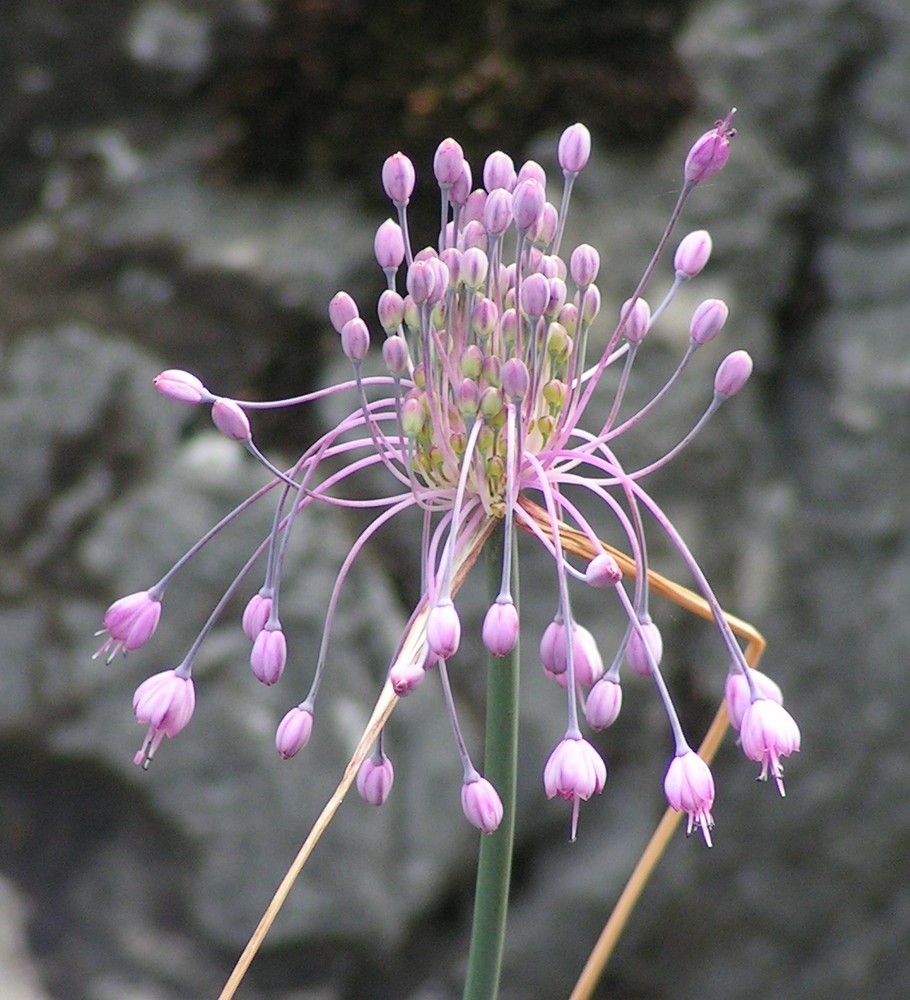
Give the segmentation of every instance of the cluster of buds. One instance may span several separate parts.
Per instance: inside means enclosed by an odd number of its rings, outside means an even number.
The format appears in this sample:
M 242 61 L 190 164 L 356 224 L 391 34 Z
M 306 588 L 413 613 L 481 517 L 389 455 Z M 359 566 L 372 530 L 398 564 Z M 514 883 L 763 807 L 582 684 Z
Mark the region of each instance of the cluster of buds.
M 519 639 L 519 613 L 511 590 L 518 528 L 534 537 L 552 557 L 557 611 L 539 640 L 542 669 L 566 693 L 566 728 L 542 771 L 545 792 L 571 802 L 573 838 L 580 802 L 603 790 L 608 772 L 599 751 L 581 734 L 581 718 L 598 731 L 615 723 L 622 707 L 621 667 L 652 680 L 667 712 L 675 749 L 664 784 L 667 801 L 710 841 L 714 785 L 709 767 L 688 744 L 661 673 L 663 638 L 648 609 L 645 519 L 651 519 L 683 555 L 714 615 L 728 663 L 727 703 L 744 751 L 783 792 L 781 758 L 799 749 L 799 733 L 773 681 L 749 667 L 704 575 L 670 520 L 642 485 L 647 476 L 676 457 L 724 401 L 739 392 L 752 372 L 749 354 L 735 350 L 720 363 L 705 413 L 671 450 L 642 468 L 627 470 L 616 454 L 616 440 L 647 417 L 682 375 L 695 352 L 719 336 L 729 313 L 723 301 L 707 298 L 692 313 L 687 346 L 671 376 L 642 408 L 619 419 L 634 360 L 652 327 L 682 286 L 699 275 L 711 255 L 711 237 L 703 229 L 684 236 L 674 253 L 672 281 L 654 310 L 643 296 L 691 192 L 727 162 L 732 113 L 697 140 L 685 161 L 681 193 L 659 245 L 601 350 L 592 355 L 589 342 L 601 311 L 598 252 L 586 243 L 560 254 L 573 183 L 590 158 L 590 134 L 581 123 L 566 129 L 557 144 L 562 193 L 558 207 L 548 199 L 546 171 L 533 160 L 518 166 L 502 151 L 486 158 L 479 187 L 457 141 L 446 138 L 437 149 L 432 168 L 440 191 L 440 225 L 435 245 L 413 252 L 407 211 L 415 186 L 415 167 L 402 152 L 386 159 L 381 178 L 395 214 L 378 227 L 373 250 L 387 281 L 377 305 L 384 373 L 364 373 L 372 341 L 369 327 L 353 297 L 341 290 L 329 303 L 329 317 L 353 370 L 350 380 L 294 399 L 253 402 L 218 397 L 191 373 L 169 369 L 154 381 L 160 394 L 183 403 L 210 406 L 215 426 L 266 466 L 270 481 L 217 524 L 152 588 L 117 601 L 105 615 L 103 654 L 132 651 L 150 638 L 158 623 L 162 597 L 174 574 L 228 523 L 271 492 L 277 495 L 272 531 L 241 569 L 178 667 L 147 680 L 136 693 L 134 712 L 150 729 L 136 762 L 147 767 L 163 736 L 173 737 L 189 722 L 194 703 L 192 665 L 200 644 L 261 556 L 266 564 L 261 587 L 247 603 L 241 625 L 251 643 L 250 668 L 263 684 L 277 683 L 289 654 L 279 615 L 282 566 L 295 521 L 313 504 L 353 505 L 376 512 L 340 567 L 328 604 L 325 629 L 309 692 L 278 724 L 275 743 L 282 758 L 294 757 L 310 740 L 339 592 L 365 542 L 393 519 L 412 511 L 422 521 L 421 598 L 389 669 L 389 681 L 399 698 L 407 695 L 434 670 L 440 677 L 463 770 L 462 807 L 469 822 L 490 834 L 504 814 L 496 789 L 475 769 L 462 737 L 447 670 L 461 643 L 461 619 L 455 603 L 458 585 L 497 526 L 503 530 L 502 584 L 483 621 L 482 640 L 492 656 L 509 656 Z M 257 409 L 302 405 L 342 391 L 354 395 L 355 409 L 285 469 L 270 462 L 254 444 L 249 414 Z M 572 616 L 569 583 L 574 580 L 615 594 L 628 625 L 607 668 L 592 634 Z M 585 493 L 597 499 L 620 526 L 636 569 L 630 583 L 575 499 Z M 392 790 L 393 770 L 380 739 L 356 780 L 363 799 L 379 806 Z M 392 495 L 352 501 L 340 495 L 339 484 L 381 465 L 399 488 Z M 598 427 L 580 426 L 590 399 L 614 371 L 608 418 Z M 579 567 L 562 544 L 568 530 L 585 537 L 592 556 Z

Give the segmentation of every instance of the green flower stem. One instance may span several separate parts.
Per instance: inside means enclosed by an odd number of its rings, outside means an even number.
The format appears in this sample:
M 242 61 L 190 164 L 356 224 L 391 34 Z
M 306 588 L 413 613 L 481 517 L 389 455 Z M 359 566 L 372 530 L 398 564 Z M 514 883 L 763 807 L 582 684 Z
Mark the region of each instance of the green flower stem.
M 493 834 L 482 837 L 480 846 L 473 921 L 464 1000 L 495 1000 L 498 993 L 507 915 L 514 837 L 518 742 L 519 648 L 517 642 L 514 651 L 505 657 L 489 657 L 487 695 L 484 775 L 495 787 L 503 803 L 503 817 L 499 828 Z M 500 523 L 487 545 L 487 563 L 491 603 L 500 592 L 506 526 Z M 512 560 L 513 595 L 517 594 L 517 560 Z M 514 537 L 507 542 L 514 545 Z

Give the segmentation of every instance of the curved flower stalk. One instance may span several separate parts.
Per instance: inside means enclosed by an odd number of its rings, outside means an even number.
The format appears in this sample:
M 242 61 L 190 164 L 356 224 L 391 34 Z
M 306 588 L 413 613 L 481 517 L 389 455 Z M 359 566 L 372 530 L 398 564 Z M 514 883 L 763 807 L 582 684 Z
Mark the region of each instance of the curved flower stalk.
M 155 585 L 113 605 L 103 621 L 109 635 L 98 654 L 133 650 L 152 637 L 167 588 L 181 567 L 251 505 L 271 495 L 276 503 L 272 529 L 228 587 L 180 666 L 180 679 L 190 686 L 193 657 L 222 611 L 259 562 L 265 563 L 241 624 L 252 645 L 250 666 L 263 684 L 277 683 L 293 647 L 280 624 L 282 570 L 297 522 L 313 504 L 363 508 L 373 515 L 337 571 L 310 686 L 280 723 L 275 743 L 284 758 L 303 750 L 318 720 L 318 694 L 327 666 L 333 622 L 345 582 L 365 545 L 391 522 L 410 515 L 421 528 L 420 599 L 389 668 L 389 683 L 344 781 L 343 795 L 375 745 L 360 791 L 376 805 L 391 792 L 391 761 L 379 739 L 388 710 L 432 671 L 439 676 L 462 770 L 461 802 L 467 820 L 492 838 L 509 811 L 508 790 L 498 789 L 476 768 L 462 734 L 448 669 L 457 665 L 461 633 L 457 589 L 495 531 L 500 542 L 483 639 L 491 655 L 517 665 L 519 614 L 514 588 L 518 528 L 536 539 L 551 556 L 555 616 L 541 638 L 541 664 L 564 698 L 564 719 L 554 728 L 554 751 L 542 772 L 546 795 L 570 801 L 573 840 L 581 802 L 604 789 L 607 771 L 600 752 L 582 733 L 585 720 L 597 729 L 615 722 L 621 707 L 620 673 L 624 662 L 652 683 L 665 710 L 675 748 L 664 787 L 670 806 L 688 814 L 688 829 L 700 828 L 709 846 L 714 787 L 704 754 L 694 757 L 661 674 L 662 636 L 648 606 L 655 579 L 649 567 L 647 537 L 653 526 L 678 549 L 716 626 L 743 729 L 743 749 L 783 791 L 781 757 L 799 749 L 799 730 L 784 708 L 755 677 L 728 619 L 683 538 L 646 488 L 647 478 L 679 455 L 724 402 L 741 389 L 751 373 L 751 358 L 737 350 L 721 361 L 702 416 L 669 451 L 639 468 L 627 468 L 620 455 L 624 432 L 648 419 L 681 378 L 695 352 L 718 337 L 729 318 L 726 303 L 708 298 L 692 312 L 687 346 L 666 381 L 640 410 L 626 413 L 625 395 L 649 332 L 683 285 L 699 276 L 711 256 L 710 234 L 696 230 L 679 243 L 661 300 L 653 310 L 644 297 L 691 193 L 727 163 L 733 111 L 695 142 L 685 162 L 680 195 L 652 257 L 599 351 L 590 348 L 602 309 L 598 251 L 585 243 L 563 255 L 561 245 L 574 182 L 587 163 L 592 138 L 583 124 L 572 125 L 560 138 L 557 157 L 563 180 L 558 209 L 550 200 L 544 168 L 531 161 L 517 167 L 501 150 L 490 154 L 482 168 L 483 186 L 472 189 L 472 171 L 455 139 L 441 142 L 432 166 L 440 194 L 440 227 L 431 245 L 414 249 L 407 216 L 417 171 L 401 152 L 387 158 L 381 177 L 395 215 L 378 226 L 373 251 L 387 282 L 377 304 L 383 372 L 372 375 L 371 329 L 351 295 L 341 290 L 329 302 L 328 316 L 351 367 L 351 379 L 306 395 L 274 401 L 243 401 L 214 394 L 193 374 L 171 369 L 156 378 L 156 390 L 178 403 L 209 406 L 215 426 L 270 471 L 272 481 L 222 519 Z M 352 400 L 348 415 L 306 448 L 290 468 L 272 462 L 255 445 L 252 418 L 259 409 L 299 406 L 342 392 Z M 615 599 L 628 624 L 606 669 L 594 636 L 574 617 L 571 595 L 577 582 L 599 589 Z M 583 511 L 592 497 L 624 536 L 627 555 L 605 546 Z M 391 495 L 352 500 L 351 481 L 382 466 L 397 488 Z M 584 426 L 594 392 L 612 392 L 608 416 L 600 426 Z M 179 725 L 157 724 L 157 734 L 176 735 L 190 717 L 184 711 Z

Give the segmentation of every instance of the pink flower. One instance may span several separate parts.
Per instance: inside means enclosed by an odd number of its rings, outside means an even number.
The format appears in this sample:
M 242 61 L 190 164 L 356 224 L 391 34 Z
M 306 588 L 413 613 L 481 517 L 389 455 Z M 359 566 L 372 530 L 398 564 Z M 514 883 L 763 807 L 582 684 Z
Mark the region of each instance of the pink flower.
M 199 378 L 186 371 L 175 369 L 169 369 L 162 372 L 154 378 L 153 383 L 156 391 L 168 398 L 185 403 L 192 404 L 209 401 L 212 397 Z
M 649 619 L 640 623 L 640 628 L 633 628 L 626 651 L 626 658 L 629 665 L 637 675 L 646 677 L 652 674 L 652 664 L 659 666 L 662 656 L 663 646 L 661 634 L 656 624 Z
M 739 730 L 742 724 L 742 719 L 752 700 L 750 688 L 746 676 L 741 672 L 728 674 L 725 684 L 725 702 L 730 723 L 733 728 Z M 750 676 L 759 693 L 766 698 L 781 704 L 783 703 L 783 693 L 775 681 L 759 670 L 752 668 L 750 672 Z
M 383 804 L 387 799 L 392 787 L 394 779 L 394 772 L 392 764 L 388 757 L 383 753 L 379 759 L 371 758 L 364 760 L 357 775 L 356 784 L 358 792 L 365 801 L 377 807 Z
M 500 797 L 490 782 L 486 779 L 475 774 L 474 778 L 464 781 L 461 794 L 463 812 L 469 822 L 485 834 L 492 834 L 500 825 L 503 815 L 503 807 Z
M 195 704 L 194 684 L 190 676 L 178 673 L 178 669 L 161 672 L 149 678 L 138 687 L 133 698 L 133 709 L 138 722 L 148 724 L 147 734 L 141 748 L 133 759 L 136 764 L 147 769 L 163 737 L 174 738 L 186 725 L 192 716 Z
M 161 611 L 160 598 L 153 596 L 149 590 L 135 593 L 119 599 L 110 606 L 104 616 L 103 627 L 96 635 L 107 633 L 107 638 L 95 653 L 93 659 L 107 652 L 106 662 L 110 663 L 121 649 L 124 654 L 145 644 L 152 636 L 157 626 Z
M 698 183 L 712 176 L 723 168 L 729 156 L 729 142 L 736 132 L 731 123 L 735 112 L 733 108 L 725 119 L 716 122 L 714 128 L 703 134 L 692 146 L 687 156 L 684 166 L 684 178 L 689 184 Z
M 254 642 L 259 634 L 264 628 L 271 611 L 273 598 L 271 592 L 264 588 L 250 599 L 242 615 L 242 626 L 244 633 L 250 641 Z
M 389 672 L 389 681 L 396 695 L 400 698 L 406 697 L 422 683 L 426 675 L 426 670 L 423 662 L 409 661 L 394 663 Z
M 595 793 L 600 793 L 605 785 L 607 776 L 605 763 L 593 746 L 579 736 L 567 736 L 559 743 L 550 756 L 544 770 L 544 786 L 548 799 L 558 795 L 572 802 L 573 808 L 570 840 L 575 841 L 580 800 L 587 800 Z
M 742 748 L 748 758 L 762 764 L 759 780 L 766 780 L 769 774 L 775 779 L 781 796 L 785 795 L 780 758 L 800 750 L 800 731 L 794 719 L 781 705 L 771 699 L 762 697 L 752 702 L 743 716 L 740 734 Z
M 690 835 L 696 826 L 700 827 L 708 847 L 712 846 L 710 830 L 714 822 L 711 814 L 715 793 L 713 778 L 709 767 L 699 755 L 688 747 L 682 754 L 677 754 L 671 762 L 664 780 L 664 789 L 669 805 L 677 811 L 685 811 L 688 815 L 686 834 Z

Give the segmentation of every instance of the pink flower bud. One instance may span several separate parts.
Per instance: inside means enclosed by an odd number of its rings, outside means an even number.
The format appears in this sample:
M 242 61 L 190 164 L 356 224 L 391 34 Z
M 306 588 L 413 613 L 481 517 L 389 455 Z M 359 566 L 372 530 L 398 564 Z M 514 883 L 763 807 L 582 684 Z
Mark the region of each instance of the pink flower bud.
M 497 187 L 488 195 L 484 208 L 483 223 L 487 231 L 492 234 L 500 235 L 508 228 L 512 221 L 511 196 L 505 188 Z
M 404 301 L 399 293 L 390 289 L 385 289 L 381 294 L 377 306 L 377 311 L 380 322 L 384 330 L 388 333 L 394 333 L 403 322 L 405 309 Z
M 480 189 L 476 189 L 471 192 L 465 202 L 461 215 L 461 225 L 464 232 L 466 233 L 469 226 L 472 222 L 481 222 L 487 195 L 486 191 Z
M 566 175 L 577 175 L 586 165 L 590 156 L 591 146 L 591 136 L 589 130 L 581 123 L 577 123 L 565 129 L 560 138 L 558 144 L 558 163 Z
M 477 776 L 463 784 L 461 793 L 462 807 L 466 819 L 484 834 L 493 834 L 500 824 L 503 816 L 503 806 L 501 800 L 492 784 L 483 777 Z
M 684 752 L 674 757 L 669 767 L 664 780 L 665 794 L 670 807 L 677 811 L 685 811 L 688 815 L 686 834 L 690 835 L 695 827 L 700 827 L 708 847 L 712 846 L 710 831 L 713 826 L 713 819 L 711 815 L 715 794 L 714 782 L 710 769 L 703 759 L 688 747 Z
M 344 291 L 339 291 L 330 301 L 328 310 L 331 323 L 336 332 L 340 334 L 343 327 L 350 320 L 359 316 L 358 308 L 352 297 Z
M 399 225 L 391 219 L 387 219 L 377 230 L 374 242 L 374 252 L 380 268 L 387 271 L 394 271 L 399 267 L 404 259 L 405 253 L 404 241 L 402 231 Z
M 417 305 L 421 305 L 429 301 L 433 293 L 436 280 L 435 270 L 427 260 L 415 260 L 408 269 L 406 280 L 407 289 L 412 299 Z
M 420 397 L 411 395 L 403 401 L 401 411 L 401 424 L 403 433 L 409 438 L 416 438 L 423 428 L 426 417 L 426 413 Z
M 389 672 L 389 681 L 396 695 L 400 698 L 404 698 L 420 685 L 425 678 L 426 674 L 423 662 L 408 661 L 394 663 Z
M 533 245 L 544 247 L 549 245 L 553 241 L 558 225 L 558 213 L 554 205 L 546 201 L 536 222 L 526 235 Z
M 446 138 L 439 145 L 434 156 L 433 167 L 435 178 L 442 189 L 449 188 L 457 182 L 462 174 L 462 166 L 464 162 L 464 156 L 462 148 L 458 142 L 452 138 Z
M 504 189 L 508 194 L 515 187 L 516 175 L 512 158 L 502 151 L 495 151 L 486 158 L 483 170 L 483 182 L 488 194 L 498 189 Z
M 250 665 L 253 673 L 260 682 L 268 686 L 275 684 L 283 672 L 286 663 L 287 655 L 286 637 L 280 627 L 269 628 L 265 627 L 258 635 L 254 642 L 250 658 Z
M 583 319 L 586 324 L 591 324 L 599 313 L 601 306 L 601 296 L 598 287 L 594 284 L 590 284 L 583 292 L 581 304 L 581 314 Z
M 164 736 L 172 739 L 187 725 L 193 713 L 195 704 L 195 693 L 192 679 L 176 670 L 167 670 L 149 678 L 139 685 L 134 695 L 132 704 L 136 720 L 149 726 L 141 748 L 133 759 L 137 765 L 147 769 Z
M 521 308 L 526 315 L 534 318 L 542 316 L 549 306 L 550 293 L 549 280 L 540 273 L 530 275 L 521 283 L 520 298 Z
M 461 277 L 467 287 L 475 291 L 479 290 L 486 279 L 489 263 L 487 255 L 483 250 L 477 247 L 472 247 L 463 252 L 461 260 Z
M 632 305 L 632 300 L 626 300 L 620 312 L 621 320 L 624 319 L 623 334 L 630 343 L 640 343 L 648 333 L 651 318 L 650 307 L 647 301 L 639 296 Z
M 231 440 L 241 442 L 251 440 L 252 434 L 249 420 L 246 414 L 239 404 L 229 399 L 216 399 L 211 408 L 211 416 L 216 427 Z
M 745 385 L 752 373 L 753 365 L 750 355 L 745 350 L 737 350 L 728 355 L 721 363 L 716 372 L 714 383 L 714 391 L 718 394 L 728 398 L 736 394 Z
M 446 660 L 453 656 L 457 650 L 460 643 L 461 627 L 459 616 L 451 600 L 445 598 L 435 605 L 430 611 L 427 622 L 426 635 L 429 648 L 434 655 Z
M 346 356 L 353 361 L 359 363 L 365 358 L 369 350 L 370 336 L 366 323 L 359 317 L 347 321 L 342 329 L 341 334 L 341 346 Z
M 684 179 L 689 183 L 698 183 L 712 176 L 723 168 L 729 156 L 729 140 L 736 134 L 731 125 L 735 107 L 724 119 L 716 122 L 714 128 L 703 134 L 692 146 L 686 158 L 684 166 Z
M 541 638 L 539 648 L 542 667 L 548 676 L 553 677 L 564 672 L 566 668 L 566 639 L 565 624 L 558 620 L 553 620 L 546 628 Z
M 700 273 L 706 265 L 712 250 L 712 239 L 707 230 L 700 230 L 689 233 L 680 243 L 674 257 L 674 264 L 677 278 L 684 280 L 691 279 Z
M 142 591 L 118 599 L 107 610 L 104 616 L 102 629 L 96 635 L 107 633 L 106 639 L 92 657 L 96 658 L 107 652 L 106 661 L 108 665 L 121 650 L 124 654 L 145 644 L 153 635 L 159 622 L 161 611 L 160 597 L 152 596 L 151 591 Z
M 521 359 L 513 357 L 506 361 L 502 366 L 501 370 L 502 388 L 507 395 L 515 399 L 524 399 L 530 389 L 530 377 L 527 367 Z
M 741 671 L 728 673 L 725 684 L 725 701 L 729 720 L 732 728 L 740 730 L 743 717 L 752 700 L 751 690 L 746 677 Z M 750 668 L 749 674 L 760 695 L 779 704 L 783 704 L 783 694 L 779 686 L 771 677 L 754 668 Z
M 546 198 L 543 186 L 536 179 L 528 178 L 518 182 L 513 190 L 511 198 L 511 206 L 516 228 L 522 233 L 534 226 L 545 204 Z
M 589 725 L 597 731 L 611 726 L 617 719 L 621 709 L 622 701 L 622 688 L 618 680 L 607 676 L 600 679 L 592 688 L 585 703 L 584 712 Z
M 284 717 L 277 727 L 275 739 L 276 747 L 282 758 L 290 759 L 307 745 L 311 737 L 313 725 L 313 716 L 311 710 L 299 705 L 290 710 Z
M 241 622 L 244 633 L 250 641 L 254 642 L 259 634 L 264 628 L 272 609 L 273 598 L 271 589 L 263 588 L 249 600 L 243 613 Z
M 640 621 L 640 628 L 633 628 L 626 650 L 626 660 L 635 673 L 644 677 L 650 676 L 654 666 L 659 666 L 662 656 L 663 647 L 661 634 L 656 624 L 649 619 Z
M 402 207 L 407 205 L 413 192 L 416 179 L 415 171 L 412 163 L 403 153 L 397 152 L 385 160 L 382 169 L 382 183 L 386 194 L 396 206 Z
M 585 287 L 596 280 L 600 265 L 600 258 L 596 249 L 587 244 L 581 244 L 572 252 L 570 260 L 570 272 L 573 280 L 578 287 Z
M 409 355 L 407 344 L 403 336 L 393 335 L 385 340 L 382 347 L 384 361 L 391 374 L 397 377 L 401 377 L 407 372 Z
M 154 388 L 165 397 L 181 402 L 192 404 L 209 401 L 212 397 L 201 381 L 194 375 L 185 371 L 176 369 L 168 369 L 159 374 L 153 379 Z
M 482 636 L 485 647 L 493 655 L 499 657 L 505 656 L 513 650 L 518 639 L 519 629 L 519 618 L 517 610 L 513 601 L 509 600 L 498 600 L 487 610 L 482 629 Z
M 614 586 L 622 579 L 622 573 L 614 557 L 606 552 L 601 552 L 590 561 L 586 569 L 585 576 L 587 584 L 595 588 L 602 589 Z
M 457 206 L 464 206 L 470 196 L 472 184 L 472 174 L 470 166 L 465 159 L 462 163 L 461 170 L 459 177 L 455 180 L 449 193 L 449 198 L 452 203 Z
M 383 805 L 391 791 L 394 779 L 394 772 L 392 764 L 388 757 L 383 753 L 379 759 L 367 758 L 362 764 L 357 775 L 356 784 L 358 792 L 366 802 L 377 807 Z
M 728 316 L 728 307 L 721 299 L 707 299 L 698 306 L 693 314 L 690 324 L 690 336 L 692 341 L 699 346 L 706 344 L 715 338 L 724 326 Z
M 596 641 L 590 631 L 584 627 L 575 623 L 572 628 L 573 636 L 573 663 L 575 680 L 576 684 L 590 686 L 596 683 L 601 677 L 604 671 L 603 662 Z
M 783 771 L 780 758 L 800 750 L 800 731 L 795 721 L 783 706 L 768 698 L 759 698 L 751 703 L 743 716 L 740 731 L 741 747 L 748 758 L 762 764 L 759 780 L 767 780 L 769 774 L 777 784 L 780 794 L 784 796 Z
M 451 291 L 457 289 L 462 280 L 462 252 L 453 246 L 449 246 L 440 253 L 439 259 L 448 271 L 448 287 Z

